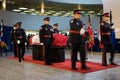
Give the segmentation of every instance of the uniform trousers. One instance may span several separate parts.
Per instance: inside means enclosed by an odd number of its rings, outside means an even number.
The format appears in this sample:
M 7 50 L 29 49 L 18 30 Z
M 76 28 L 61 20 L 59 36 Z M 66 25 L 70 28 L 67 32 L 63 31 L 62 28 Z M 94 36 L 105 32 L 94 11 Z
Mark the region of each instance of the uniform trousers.
M 23 44 L 19 44 L 18 47 L 18 58 L 20 63 L 22 59 L 23 61 L 24 59 L 25 49 L 25 45 Z
M 72 51 L 71 55 L 72 53 L 71 58 L 72 62 L 71 60 L 72 64 L 72 68 L 76 68 L 77 54 L 79 50 L 81 63 L 81 68 L 82 68 L 86 67 L 85 61 L 86 63 L 86 57 L 85 44 L 73 43 L 72 44 Z
M 14 57 L 18 57 L 17 47 L 17 43 L 13 42 L 13 45 Z
M 51 44 L 44 44 L 45 57 L 45 63 L 46 65 L 49 64 L 47 65 L 52 64 L 51 57 Z
M 110 61 L 112 64 L 114 57 L 115 49 L 111 39 L 110 40 L 110 36 L 106 36 L 108 37 L 105 36 L 103 37 L 102 38 L 102 42 L 104 46 L 103 50 L 102 59 L 102 64 L 107 64 L 107 58 L 106 54 L 109 50 L 110 54 Z

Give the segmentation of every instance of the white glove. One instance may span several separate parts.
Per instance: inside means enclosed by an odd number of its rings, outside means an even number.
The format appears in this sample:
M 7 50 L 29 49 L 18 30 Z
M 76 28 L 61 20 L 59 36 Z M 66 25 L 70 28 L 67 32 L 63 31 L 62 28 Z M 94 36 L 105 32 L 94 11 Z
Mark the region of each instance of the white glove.
M 20 40 L 17 40 L 17 44 L 20 44 Z
M 13 42 L 10 43 L 13 44 Z
M 85 29 L 83 28 L 81 28 L 80 33 L 82 36 L 85 32 Z
M 26 41 L 25 44 L 26 45 L 27 45 Z
M 110 28 L 115 29 L 114 25 Z
M 42 45 L 45 43 L 40 43 Z

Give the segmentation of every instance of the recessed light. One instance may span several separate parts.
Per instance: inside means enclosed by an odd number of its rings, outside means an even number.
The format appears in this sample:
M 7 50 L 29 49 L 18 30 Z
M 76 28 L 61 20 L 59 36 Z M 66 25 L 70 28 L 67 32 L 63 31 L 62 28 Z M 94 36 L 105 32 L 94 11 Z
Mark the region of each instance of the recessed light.
M 58 15 L 62 13 L 60 13 L 56 12 L 58 13 L 54 13 Z
M 35 11 L 35 9 L 28 9 L 31 11 Z
M 26 10 L 23 12 L 31 12 L 27 10 Z
M 25 10 L 29 8 L 21 7 L 18 9 Z
M 27 14 L 25 12 L 21 12 L 21 14 Z
M 30 14 L 32 15 L 36 15 L 38 14 L 32 13 Z
M 94 13 L 94 11 L 89 11 L 89 13 Z
M 22 11 L 18 9 L 13 9 L 13 11 L 18 12 Z

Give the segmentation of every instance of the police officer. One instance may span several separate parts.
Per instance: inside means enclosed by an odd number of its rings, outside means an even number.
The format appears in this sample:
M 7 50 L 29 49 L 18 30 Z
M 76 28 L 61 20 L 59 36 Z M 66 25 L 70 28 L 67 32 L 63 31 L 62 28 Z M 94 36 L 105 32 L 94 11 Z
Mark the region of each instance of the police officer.
M 78 68 L 76 68 L 77 54 L 79 50 L 80 54 L 81 64 L 81 69 L 88 69 L 90 68 L 86 66 L 86 56 L 85 45 L 85 41 L 83 35 L 85 33 L 85 29 L 83 27 L 83 22 L 79 19 L 81 18 L 81 14 L 80 10 L 75 10 L 74 13 L 74 19 L 71 19 L 70 22 L 70 42 L 72 45 L 71 61 L 72 63 L 72 70 L 76 70 Z
M 110 54 L 110 59 L 109 60 L 111 65 L 116 65 L 116 63 L 114 63 L 114 57 L 115 49 L 111 39 L 111 33 L 110 35 L 111 32 L 114 28 L 111 26 L 110 21 L 110 16 L 109 15 L 111 14 L 107 13 L 105 13 L 102 15 L 103 21 L 104 22 L 101 22 L 100 30 L 101 32 L 101 41 L 104 47 L 103 49 L 102 60 L 102 64 L 103 66 L 107 66 L 107 60 L 106 53 L 109 48 Z
M 26 37 L 26 33 L 25 33 L 24 29 L 21 28 L 21 26 L 22 22 L 18 22 L 17 24 L 16 35 L 17 42 L 18 54 L 18 59 L 20 63 L 22 59 L 23 60 L 24 60 L 25 48 Z
M 16 36 L 15 35 L 17 27 L 17 24 L 15 24 L 14 26 L 13 24 L 13 29 L 10 33 L 11 43 L 13 46 L 14 57 L 18 57 L 17 50 L 17 49 Z
M 45 65 L 52 65 L 51 56 L 51 46 L 53 39 L 53 28 L 50 24 L 49 26 L 50 21 L 50 17 L 46 17 L 42 20 L 44 20 L 44 25 L 41 26 L 39 32 L 40 42 L 43 43 L 44 47 L 45 55 Z
M 58 27 L 58 23 L 55 23 L 53 26 L 53 27 L 54 32 L 52 33 L 59 33 Z

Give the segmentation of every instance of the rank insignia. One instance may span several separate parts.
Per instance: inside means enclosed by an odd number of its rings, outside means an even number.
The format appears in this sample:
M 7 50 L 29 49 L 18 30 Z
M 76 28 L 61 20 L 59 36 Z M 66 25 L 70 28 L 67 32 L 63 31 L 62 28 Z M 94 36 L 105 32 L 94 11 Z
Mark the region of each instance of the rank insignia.
M 71 20 L 70 23 L 73 23 L 75 21 Z

